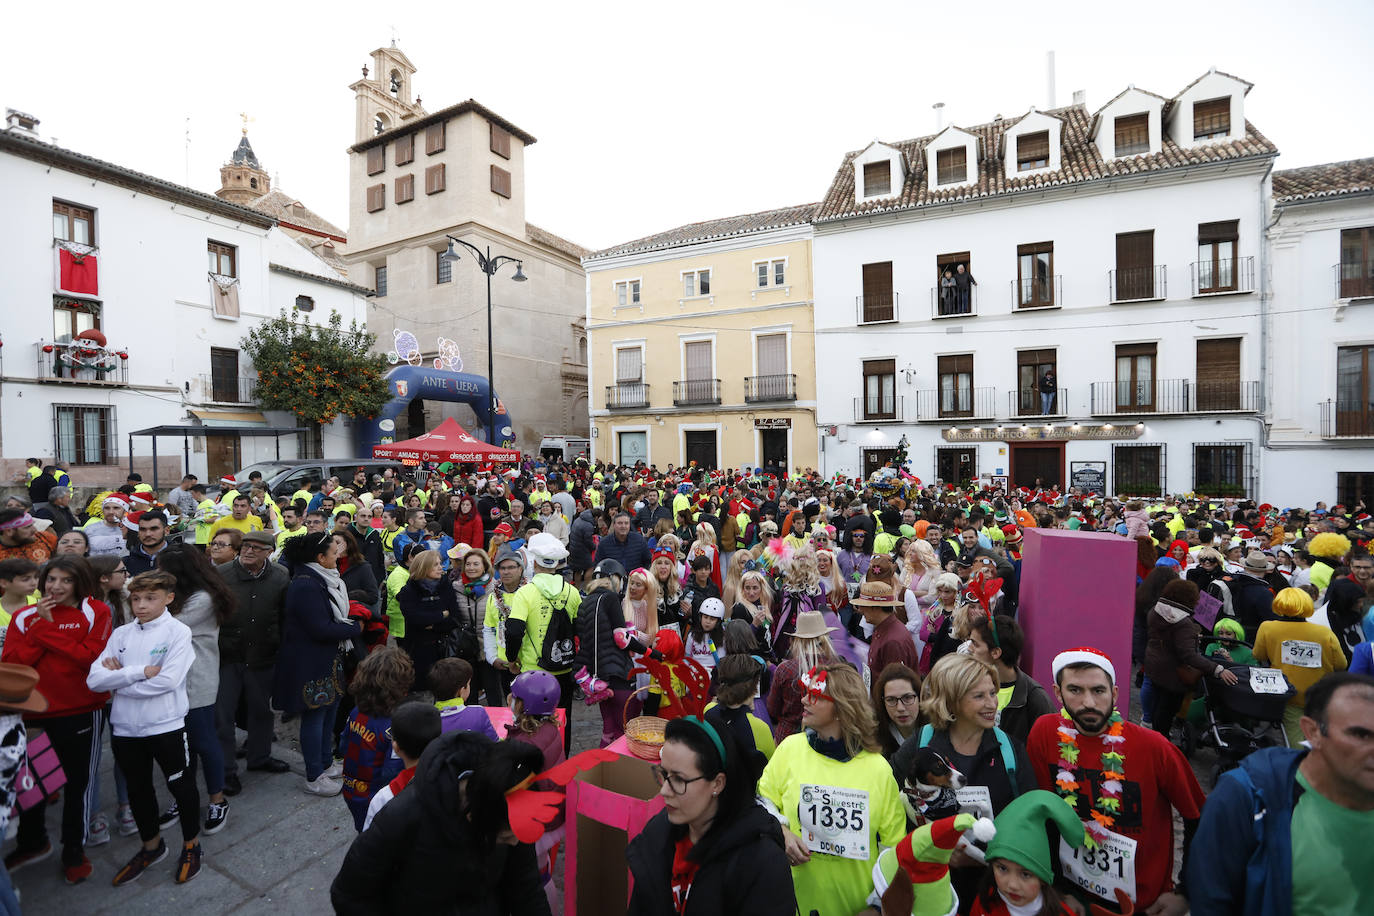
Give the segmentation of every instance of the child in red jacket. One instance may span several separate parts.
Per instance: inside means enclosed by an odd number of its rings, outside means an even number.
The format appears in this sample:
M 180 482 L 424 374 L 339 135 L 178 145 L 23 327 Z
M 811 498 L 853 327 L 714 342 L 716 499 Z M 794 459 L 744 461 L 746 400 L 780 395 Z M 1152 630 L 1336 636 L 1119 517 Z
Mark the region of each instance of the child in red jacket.
M 89 774 L 99 772 L 102 731 L 109 694 L 93 692 L 85 684 L 90 665 L 102 653 L 111 633 L 111 610 L 106 604 L 91 597 L 99 589 L 94 573 L 84 558 L 60 555 L 49 560 L 40 571 L 39 588 L 43 598 L 36 604 L 19 610 L 11 620 L 0 661 L 31 666 L 38 671 L 42 690 L 49 703 L 47 711 L 24 716 L 31 730 L 38 726 L 46 733 L 67 777 L 61 835 L 63 873 L 68 884 L 79 883 L 91 875 L 92 867 L 84 852 L 88 826 L 94 811 Z M 9 872 L 47 857 L 53 852 L 45 827 L 45 805 L 41 802 L 20 815 L 17 848 L 4 859 Z

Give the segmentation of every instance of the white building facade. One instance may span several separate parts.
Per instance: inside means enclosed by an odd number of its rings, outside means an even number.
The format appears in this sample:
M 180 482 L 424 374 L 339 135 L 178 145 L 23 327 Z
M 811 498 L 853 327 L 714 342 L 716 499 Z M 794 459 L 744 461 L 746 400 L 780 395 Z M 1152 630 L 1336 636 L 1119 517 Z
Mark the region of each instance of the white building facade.
M 1130 87 L 1094 114 L 1080 104 L 890 144 L 877 143 L 846 157 L 817 213 L 814 247 L 818 414 L 823 472 L 866 476 L 887 461 L 905 435 L 912 473 L 921 478 L 1096 490 L 1141 495 L 1193 491 L 1217 496 L 1267 494 L 1279 481 L 1261 479 L 1267 341 L 1262 326 L 1270 177 L 1277 149 L 1243 119 L 1248 82 L 1211 71 L 1170 99 Z
M 292 414 L 259 412 L 253 402 L 255 374 L 240 341 L 259 322 L 285 308 L 305 320 L 326 321 L 333 309 L 347 322 L 365 322 L 368 291 L 354 285 L 281 231 L 273 218 L 213 196 L 46 143 L 34 132 L 35 120 L 15 114 L 0 135 L 0 180 L 7 216 L 0 225 L 0 276 L 5 276 L 0 322 L 4 345 L 0 392 L 0 473 L 11 479 L 30 457 L 67 463 L 77 486 L 118 486 L 131 468 L 152 482 L 152 439 L 129 434 L 156 427 L 175 427 L 185 431 L 158 438 L 157 474 L 164 487 L 178 480 L 185 469 L 207 480 L 259 460 L 319 451 L 333 455 L 352 454 L 351 437 L 340 420 L 323 430 L 321 437 L 255 436 L 256 430 L 296 426 Z

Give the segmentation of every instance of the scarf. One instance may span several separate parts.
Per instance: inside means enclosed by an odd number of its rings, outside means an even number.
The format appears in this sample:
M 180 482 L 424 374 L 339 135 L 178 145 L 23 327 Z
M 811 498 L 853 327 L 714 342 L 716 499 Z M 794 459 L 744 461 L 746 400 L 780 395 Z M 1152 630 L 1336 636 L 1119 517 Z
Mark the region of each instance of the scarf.
M 851 759 L 847 746 L 843 738 L 828 739 L 820 736 L 815 730 L 808 728 L 805 732 L 810 747 L 819 754 L 843 763 Z
M 313 561 L 304 565 L 320 577 L 324 584 L 330 599 L 331 611 L 336 622 L 345 623 L 351 623 L 348 613 L 349 601 L 346 586 L 343 582 L 338 570 L 326 568 Z
M 474 598 L 480 598 L 484 596 L 491 581 L 491 575 L 485 573 L 477 579 L 471 579 L 464 573 L 461 578 L 462 588 L 465 594 L 469 595 Z

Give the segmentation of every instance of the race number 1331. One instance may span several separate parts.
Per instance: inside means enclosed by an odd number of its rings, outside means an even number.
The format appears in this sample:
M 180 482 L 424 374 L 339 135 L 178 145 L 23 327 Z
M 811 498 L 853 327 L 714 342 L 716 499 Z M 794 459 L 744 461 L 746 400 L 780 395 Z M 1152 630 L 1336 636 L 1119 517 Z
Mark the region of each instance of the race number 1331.
M 811 852 L 864 861 L 870 859 L 869 828 L 867 817 L 869 793 L 865 790 L 809 784 L 802 784 L 798 809 L 803 838 Z

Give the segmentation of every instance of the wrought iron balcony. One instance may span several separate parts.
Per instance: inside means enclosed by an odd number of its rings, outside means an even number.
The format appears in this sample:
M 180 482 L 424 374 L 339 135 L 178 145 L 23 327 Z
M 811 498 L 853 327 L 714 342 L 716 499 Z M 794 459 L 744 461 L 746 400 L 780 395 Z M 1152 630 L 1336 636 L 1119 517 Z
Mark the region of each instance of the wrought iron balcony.
M 640 382 L 623 382 L 606 386 L 606 410 L 644 408 L 649 405 L 649 384 Z
M 744 377 L 745 402 L 775 402 L 796 400 L 796 374 L 790 374 Z
M 1165 265 L 1156 265 L 1147 267 L 1128 268 L 1109 271 L 1109 301 L 1113 303 L 1135 301 L 1154 300 L 1167 298 L 1167 269 Z
M 1337 399 L 1321 402 L 1321 438 L 1326 439 L 1355 438 L 1374 438 L 1374 402 L 1365 402 L 1354 400 Z
M 1012 293 L 1012 308 L 1016 311 L 1058 307 L 1062 305 L 1062 274 L 1053 276 L 1025 278 L 1010 281 Z
M 995 418 L 995 389 L 991 387 L 972 388 L 930 389 L 917 392 L 917 422 L 937 422 L 947 420 L 989 420 Z
M 1249 292 L 1254 291 L 1254 257 L 1242 257 L 1194 262 L 1190 266 L 1192 293 L 1194 297 L 1226 293 Z
M 98 386 L 123 386 L 128 384 L 128 351 L 98 346 L 93 341 L 51 342 L 41 340 L 35 344 L 37 372 L 36 377 L 39 381 Z
M 233 404 L 249 404 L 254 402 L 258 379 L 254 377 L 244 377 L 203 374 L 199 376 L 203 399 L 209 402 Z
M 898 320 L 899 297 L 896 292 L 868 295 L 860 295 L 856 297 L 856 323 L 860 325 L 893 322 Z
M 854 423 L 879 423 L 900 422 L 904 421 L 904 399 L 899 396 L 888 395 L 869 398 L 861 397 L 854 399 Z
M 673 383 L 673 402 L 675 406 L 716 405 L 721 404 L 720 379 L 679 380 Z
M 1095 416 L 1158 414 L 1172 415 L 1218 413 L 1252 413 L 1259 409 L 1259 381 L 1239 381 L 1199 382 L 1187 379 L 1156 379 L 1150 380 L 1093 382 L 1091 392 L 1091 413 Z
M 1048 410 L 1044 409 L 1045 405 L 1041 391 L 1037 387 L 1008 391 L 1008 416 L 1021 417 L 1063 417 L 1068 415 L 1067 396 L 1067 389 L 1060 388 L 1052 395 Z
M 944 287 L 936 286 L 931 288 L 932 319 L 976 317 L 979 297 L 977 284 L 971 283 L 966 292 L 961 293 L 957 287 Z
M 1333 270 L 1337 299 L 1374 298 L 1374 272 L 1367 271 L 1360 261 L 1352 261 L 1334 265 Z

